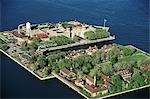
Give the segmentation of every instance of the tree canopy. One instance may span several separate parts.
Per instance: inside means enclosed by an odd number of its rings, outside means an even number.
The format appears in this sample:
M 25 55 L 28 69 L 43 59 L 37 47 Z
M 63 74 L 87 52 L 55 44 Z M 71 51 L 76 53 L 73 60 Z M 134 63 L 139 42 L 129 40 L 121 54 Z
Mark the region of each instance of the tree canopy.
M 41 68 L 42 68 L 46 66 L 47 64 L 47 60 L 45 56 L 39 56 L 37 60 L 38 67 L 39 65 L 40 67 Z

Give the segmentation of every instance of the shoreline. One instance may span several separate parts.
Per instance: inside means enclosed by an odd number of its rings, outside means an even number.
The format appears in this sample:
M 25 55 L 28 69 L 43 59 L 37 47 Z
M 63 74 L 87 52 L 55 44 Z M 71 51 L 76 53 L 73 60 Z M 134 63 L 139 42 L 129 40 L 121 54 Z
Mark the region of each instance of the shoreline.
M 93 99 L 91 98 L 99 99 L 103 99 L 111 97 L 118 95 L 120 95 L 126 93 L 131 92 L 145 88 L 150 87 L 150 85 L 146 85 L 138 88 L 127 90 L 120 92 L 108 95 L 100 97 L 90 97 L 90 98 L 85 95 L 81 93 L 79 89 L 78 90 L 76 86 L 75 86 L 70 82 L 64 78 L 55 73 L 52 73 L 56 78 L 62 82 L 75 91 L 87 99 Z
M 54 76 L 50 76 L 42 78 L 40 77 L 35 73 L 25 66 L 18 61 L 7 53 L 1 49 L 0 48 L 0 52 L 4 53 L 4 54 L 20 65 L 20 66 L 24 68 L 40 80 L 42 81 L 43 80 L 48 80 L 54 78 L 56 78 L 62 82 L 66 85 L 68 86 L 75 91 L 87 99 L 91 99 L 92 97 L 90 97 L 90 98 L 85 95 L 79 91 L 81 90 L 71 82 L 70 82 L 64 78 L 63 78 L 57 74 L 53 72 L 51 74 Z M 146 85 L 138 88 L 127 90 L 120 92 L 112 94 L 107 95 L 100 97 L 94 97 L 94 98 L 98 99 L 102 99 L 114 96 L 119 95 L 130 92 L 138 90 L 145 88 L 150 87 L 150 85 Z M 142 51 L 142 53 L 148 54 L 149 56 L 149 53 L 145 52 L 138 48 L 131 45 L 126 45 L 134 48 L 137 50 Z
M 150 56 L 150 54 L 149 53 L 144 51 L 139 48 L 136 47 L 132 45 L 126 45 L 133 48 L 139 51 L 141 51 L 141 52 Z
M 68 81 L 69 80 L 67 80 L 63 78 L 57 74 L 53 72 L 51 73 L 59 80 L 72 89 L 87 99 L 91 99 L 90 98 L 80 92 L 80 89 L 73 85 L 73 83 Z
M 43 78 L 40 77 L 35 73 L 26 67 L 18 61 L 11 56 L 7 53 L 1 49 L 0 48 L 0 52 L 1 52 L 10 58 L 17 63 L 22 67 L 28 71 L 40 80 L 45 80 L 53 78 L 56 78 L 53 76 L 51 76 Z
M 145 88 L 150 87 L 150 85 L 147 85 L 137 88 L 124 91 L 112 94 L 104 96 L 97 98 L 95 99 L 103 99 L 114 96 L 119 95 L 126 93 L 131 92 Z

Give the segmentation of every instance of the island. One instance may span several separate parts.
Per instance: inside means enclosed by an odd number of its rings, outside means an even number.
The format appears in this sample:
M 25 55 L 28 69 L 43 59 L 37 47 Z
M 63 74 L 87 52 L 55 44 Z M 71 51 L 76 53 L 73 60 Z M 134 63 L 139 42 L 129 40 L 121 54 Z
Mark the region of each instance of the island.
M 150 86 L 150 54 L 143 51 L 131 45 L 125 46 L 117 44 L 105 44 L 102 46 L 93 46 L 89 45 L 88 49 L 68 50 L 62 50 L 65 48 L 69 48 L 89 44 L 94 44 L 98 42 L 110 41 L 115 39 L 115 36 L 111 36 L 110 32 L 108 27 L 92 25 L 87 24 L 75 21 L 70 21 L 68 22 L 51 23 L 35 24 L 31 25 L 28 21 L 26 24 L 20 24 L 17 29 L 10 31 L 5 31 L 0 33 L 0 51 L 2 52 L 16 62 L 35 76 L 41 80 L 44 80 L 56 77 L 57 78 L 70 87 L 86 98 L 104 98 L 136 90 Z

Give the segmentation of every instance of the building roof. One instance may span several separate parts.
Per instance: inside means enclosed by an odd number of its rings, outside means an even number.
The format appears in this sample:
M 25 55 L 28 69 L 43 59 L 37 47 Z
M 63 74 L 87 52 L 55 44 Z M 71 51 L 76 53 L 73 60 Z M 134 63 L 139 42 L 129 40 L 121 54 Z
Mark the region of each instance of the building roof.
M 78 83 L 82 82 L 82 80 L 77 79 L 74 81 Z
M 104 45 L 102 48 L 102 50 L 108 50 L 112 48 L 113 47 L 110 43 L 110 45 Z
M 94 86 L 85 85 L 85 87 L 89 92 L 94 93 L 106 90 L 107 88 L 94 87 Z
M 18 32 L 13 32 L 12 34 L 17 37 L 21 38 L 25 37 L 21 34 L 16 33 Z
M 132 73 L 127 70 L 122 70 L 124 71 L 120 71 L 117 73 L 123 77 L 128 76 L 126 75 L 131 75 Z
M 150 66 L 141 66 L 146 70 L 150 70 Z
M 80 50 L 75 51 L 71 52 L 68 56 L 70 58 L 74 58 L 72 57 L 76 56 L 80 54 Z
M 142 71 L 138 69 L 133 67 L 133 70 L 136 72 L 140 72 Z
M 45 39 L 43 38 L 48 38 L 48 35 L 46 34 L 41 33 L 39 34 L 35 34 L 34 36 L 38 38 Z
M 94 78 L 90 77 L 91 76 L 86 76 L 86 80 L 87 79 L 92 82 L 94 83 Z
M 71 73 L 67 68 L 64 68 L 60 70 L 62 72 L 68 75 Z
M 108 77 L 110 76 L 107 76 L 103 74 L 102 73 L 101 78 L 106 80 L 107 81 L 111 82 L 112 80 L 112 79 Z
M 96 50 L 97 50 L 97 46 L 91 47 L 91 46 L 86 50 L 92 52 Z

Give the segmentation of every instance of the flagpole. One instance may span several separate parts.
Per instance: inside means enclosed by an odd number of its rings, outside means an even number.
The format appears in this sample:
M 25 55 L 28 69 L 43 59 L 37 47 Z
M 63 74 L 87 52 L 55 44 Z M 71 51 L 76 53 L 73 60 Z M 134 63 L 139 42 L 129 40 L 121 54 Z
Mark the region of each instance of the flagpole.
M 108 20 L 104 19 L 104 23 L 103 26 L 105 30 L 106 28 L 106 21 Z

